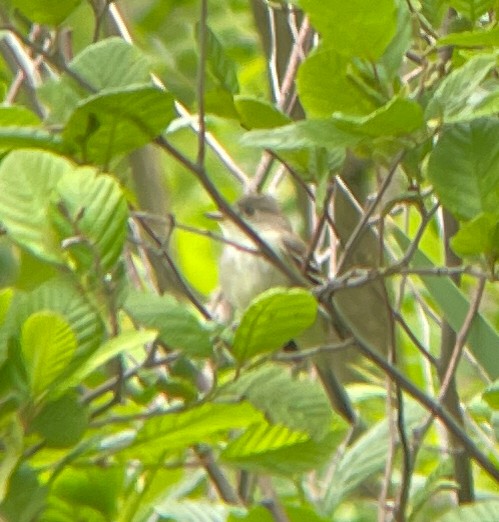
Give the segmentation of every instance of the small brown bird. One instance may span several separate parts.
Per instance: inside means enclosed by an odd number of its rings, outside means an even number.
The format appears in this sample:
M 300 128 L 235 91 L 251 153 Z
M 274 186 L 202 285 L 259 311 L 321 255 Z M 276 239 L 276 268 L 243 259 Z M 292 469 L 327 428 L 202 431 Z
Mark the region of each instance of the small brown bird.
M 256 296 L 272 287 L 281 286 L 296 286 L 290 280 L 289 276 L 285 274 L 264 257 L 226 242 L 220 260 L 220 283 L 224 297 L 235 311 L 243 311 Z M 278 256 L 288 266 L 292 268 L 303 280 L 304 258 L 307 251 L 305 243 L 293 232 L 290 222 L 280 209 L 276 200 L 270 196 L 258 194 L 246 195 L 236 203 L 235 209 L 238 214 Z M 334 355 L 317 355 L 313 360 L 333 407 L 352 424 L 356 421 L 356 416 L 344 389 L 338 381 L 333 371 Z M 341 340 L 325 312 L 320 314 L 315 324 L 298 339 L 298 344 L 303 348 L 316 347 L 320 345 L 336 343 Z M 224 236 L 229 241 L 244 247 L 255 248 L 255 244 L 237 224 L 220 214 L 210 215 L 218 220 Z M 316 266 L 304 267 L 309 280 L 318 282 L 319 273 Z

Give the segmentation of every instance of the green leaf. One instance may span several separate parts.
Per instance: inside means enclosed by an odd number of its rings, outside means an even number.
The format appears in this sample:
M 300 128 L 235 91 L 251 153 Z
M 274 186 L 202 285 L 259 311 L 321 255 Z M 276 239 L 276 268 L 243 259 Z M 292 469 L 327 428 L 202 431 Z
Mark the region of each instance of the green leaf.
M 63 137 L 65 141 L 80 149 L 82 155 L 85 160 L 107 165 L 113 156 L 127 152 L 146 144 L 160 134 L 175 117 L 173 102 L 173 96 L 157 88 L 146 85 L 133 85 L 117 89 L 107 89 L 80 102 L 71 116 L 63 132 Z
M 68 148 L 60 136 L 40 128 L 30 127 L 7 126 L 5 127 L 0 127 L 0 148 L 4 149 L 27 148 L 36 148 L 49 151 L 58 152 L 68 152 Z
M 455 332 L 459 332 L 470 306 L 469 301 L 450 279 L 441 277 L 420 276 L 421 280 L 434 300 L 442 310 L 447 320 Z M 499 335 L 492 326 L 482 314 L 477 313 L 468 334 L 467 343 L 482 369 L 493 379 L 499 378 L 499 359 L 496 355 L 496 348 L 499 344 Z M 433 262 L 418 248 L 412 258 L 411 266 L 417 268 L 434 268 Z M 405 250 L 410 247 L 410 239 L 398 228 L 394 228 L 392 232 L 399 246 Z
M 207 61 L 208 69 L 215 78 L 221 87 L 232 94 L 237 94 L 239 90 L 235 63 L 228 57 L 221 43 L 218 39 L 215 34 L 207 25 L 205 28 L 206 34 L 205 45 L 207 56 Z M 199 45 L 200 33 L 199 22 L 195 27 L 195 35 Z
M 45 444 L 49 447 L 54 447 L 59 448 L 70 447 L 78 443 L 82 437 L 88 425 L 88 416 L 86 407 L 83 406 L 74 394 L 67 394 L 59 398 L 44 405 L 44 406 L 34 419 L 30 425 L 30 429 L 40 434 L 44 439 Z
M 471 521 L 490 522 L 496 522 L 499 518 L 499 500 L 485 500 L 480 502 L 476 502 L 472 504 L 456 507 L 450 510 L 443 516 L 438 518 L 436 522 L 467 522 Z
M 386 463 L 386 456 L 391 445 L 390 434 L 391 427 L 389 422 L 385 419 L 372 427 L 345 450 L 337 466 L 325 496 L 325 508 L 328 513 L 332 512 L 340 502 L 344 498 L 361 484 L 367 482 L 373 474 L 378 473 L 385 469 Z M 422 411 L 419 405 L 406 409 L 405 423 L 408 430 L 416 426 L 421 419 Z
M 411 519 L 415 519 L 416 513 L 437 494 L 444 489 L 451 490 L 456 487 L 456 483 L 451 478 L 453 475 L 453 464 L 450 458 L 442 457 L 438 462 L 437 467 L 432 470 L 425 478 L 424 483 L 416 490 L 411 499 L 411 503 L 413 507 L 411 515 Z
M 35 126 L 41 123 L 38 116 L 26 108 L 21 106 L 0 106 L 0 127 L 23 126 Z
M 234 100 L 235 106 L 240 118 L 241 125 L 247 129 L 270 129 L 291 123 L 291 119 L 269 102 L 246 96 L 236 96 Z
M 490 384 L 486 389 L 483 394 L 483 398 L 488 405 L 495 410 L 499 410 L 499 379 Z
M 411 13 L 405 2 L 398 2 L 397 29 L 396 33 L 381 57 L 377 66 L 377 74 L 384 83 L 391 82 L 396 79 L 398 75 L 405 58 L 405 54 L 411 46 L 413 29 L 411 21 Z
M 14 290 L 11 288 L 6 288 L 1 290 L 0 291 L 0 327 L 4 323 L 7 312 L 11 304 L 14 294 Z M 1 361 L 0 364 L 1 366 Z
M 499 206 L 499 144 L 495 138 L 499 130 L 499 121 L 494 118 L 475 120 L 466 124 L 460 124 L 445 128 L 441 136 L 429 158 L 427 170 L 428 176 L 434 187 L 444 207 L 460 219 L 471 220 L 483 212 L 496 213 Z
M 183 412 L 166 414 L 146 420 L 129 448 L 121 452 L 127 457 L 138 458 L 143 462 L 151 462 L 156 463 L 158 458 L 166 453 L 190 446 L 197 443 L 207 442 L 217 434 L 231 430 L 246 428 L 256 423 L 263 422 L 262 414 L 255 409 L 247 402 L 237 404 L 217 404 L 207 403 Z
M 450 243 L 453 250 L 460 256 L 474 256 L 483 254 L 492 259 L 499 257 L 499 214 L 482 213 L 469 222 L 460 225 L 458 233 L 452 238 Z
M 230 398 L 234 395 L 239 399 L 244 398 L 250 402 L 257 408 L 264 411 L 265 415 L 272 423 L 284 425 L 290 429 L 308 433 L 315 440 L 320 440 L 330 431 L 333 418 L 331 407 L 321 386 L 314 382 L 301 380 L 291 377 L 286 369 L 280 366 L 269 365 L 245 373 L 234 382 L 226 386 L 221 392 L 224 398 L 227 393 Z
M 485 30 L 464 31 L 464 32 L 448 34 L 438 39 L 436 43 L 439 46 L 446 46 L 451 45 L 461 47 L 495 47 L 499 46 L 499 27 L 496 26 Z
M 95 168 L 81 167 L 65 175 L 59 180 L 51 198 L 55 207 L 51 215 L 52 222 L 59 232 L 61 245 L 65 240 L 70 240 L 70 245 L 65 250 L 77 266 L 87 269 L 98 269 L 102 275 L 106 271 L 111 269 L 120 257 L 126 239 L 128 212 L 126 199 L 117 181 L 109 175 L 98 174 Z
M 316 118 L 328 117 L 337 111 L 355 115 L 364 115 L 370 113 L 377 108 L 378 104 L 361 88 L 356 80 L 356 75 L 348 59 L 331 49 L 324 49 L 320 47 L 309 55 L 301 65 L 298 72 L 297 81 L 297 86 L 300 99 L 309 117 Z
M 495 116 L 499 110 L 499 93 L 497 89 L 496 89 L 491 92 L 484 95 L 482 99 L 473 106 L 470 112 L 471 117 L 490 116 Z
M 2 458 L 0 461 L 0 501 L 4 500 L 9 482 L 9 478 L 14 471 L 22 455 L 24 449 L 23 436 L 23 428 L 18 413 L 13 413 L 8 420 L 2 419 L 2 423 L 0 431 L 1 440 L 4 448 Z
M 169 499 L 154 507 L 154 512 L 161 516 L 160 520 L 166 520 L 188 522 L 225 522 L 228 510 L 227 504 L 210 502 L 206 500 L 198 500 L 182 499 L 180 500 Z
M 381 56 L 395 34 L 397 26 L 397 8 L 394 0 L 380 0 L 376 2 L 376 10 L 369 0 L 351 0 L 347 2 L 339 0 L 299 0 L 299 4 L 309 16 L 313 25 L 321 35 L 326 46 L 330 47 L 339 53 L 347 56 L 364 58 L 370 61 L 374 61 Z
M 111 37 L 86 47 L 70 62 L 69 67 L 73 72 L 79 75 L 96 90 L 120 88 L 149 82 L 151 70 L 149 62 L 142 52 L 136 47 L 126 42 L 121 37 Z
M 362 117 L 356 116 L 347 116 L 339 114 L 333 114 L 333 120 L 338 127 L 340 129 L 353 134 L 358 133 L 374 138 L 384 136 L 394 136 L 405 135 L 415 131 L 423 126 L 424 122 L 422 109 L 418 103 L 399 97 L 395 97 L 386 104 L 368 115 Z
M 154 294 L 134 292 L 129 295 L 124 307 L 137 324 L 149 327 L 159 329 L 159 339 L 172 349 L 179 349 L 189 356 L 202 357 L 210 357 L 213 351 L 209 331 L 191 308 L 168 295 L 159 296 Z
M 75 335 L 67 321 L 61 315 L 48 311 L 41 311 L 30 316 L 23 325 L 21 335 L 21 347 L 32 394 L 35 399 L 39 399 L 48 392 L 56 379 L 62 374 L 73 357 L 77 346 Z
M 427 107 L 425 116 L 427 120 L 437 119 L 446 122 L 451 122 L 470 118 L 470 111 L 473 107 L 472 102 L 478 88 L 489 73 L 496 66 L 497 58 L 497 53 L 491 54 L 483 54 L 475 56 L 459 68 L 453 71 L 443 79 L 434 94 Z
M 331 119 L 315 119 L 310 120 L 305 120 L 269 130 L 256 130 L 246 133 L 241 140 L 242 144 L 247 146 L 268 148 L 278 150 L 288 150 L 301 149 L 309 147 L 325 147 L 338 150 L 338 149 L 357 145 L 362 141 L 363 137 L 340 129 L 337 123 Z
M 134 350 L 140 347 L 153 342 L 158 335 L 155 331 L 146 330 L 142 331 L 132 331 L 123 333 L 107 341 L 103 344 L 95 351 L 87 357 L 79 360 L 77 365 L 73 365 L 64 374 L 58 385 L 58 392 L 64 391 L 69 388 L 77 386 L 80 384 L 93 372 L 121 353 Z
M 477 21 L 477 20 L 491 8 L 494 6 L 494 0 L 449 0 L 450 6 L 454 8 L 463 16 L 469 19 L 473 22 Z
M 286 475 L 302 473 L 323 466 L 339 442 L 337 437 L 333 434 L 329 434 L 321 440 L 316 442 L 303 432 L 293 431 L 284 426 L 276 425 L 260 424 L 249 428 L 241 435 L 229 443 L 220 456 L 222 460 L 240 468 L 255 472 L 272 473 Z
M 139 49 L 117 37 L 111 37 L 86 47 L 69 63 L 68 68 L 82 80 L 78 82 L 65 72 L 60 79 L 45 82 L 38 90 L 41 99 L 50 110 L 48 122 L 60 124 L 65 123 L 81 101 L 104 89 L 114 89 L 127 88 L 131 85 L 146 84 L 151 85 L 151 72 L 149 62 Z M 85 84 L 86 88 L 82 86 L 81 82 Z
M 47 488 L 41 485 L 38 479 L 38 473 L 25 463 L 21 463 L 15 470 L 10 479 L 6 496 L 0 507 L 0 511 L 5 520 L 14 520 L 17 522 L 30 522 L 37 519 L 46 499 L 47 493 Z
M 112 466 L 92 465 L 81 467 L 66 466 L 55 476 L 48 499 L 47 508 L 41 520 L 52 521 L 67 521 L 86 520 L 94 522 L 102 522 L 119 519 L 117 510 L 119 496 L 124 487 L 126 474 L 124 469 L 114 463 Z
M 42 24 L 57 25 L 61 23 L 79 4 L 82 0 L 11 0 L 12 5 L 19 9 L 29 20 Z
M 50 310 L 64 317 L 75 334 L 78 345 L 78 355 L 84 355 L 93 351 L 101 344 L 104 333 L 104 325 L 98 312 L 89 302 L 85 296 L 74 288 L 70 283 L 60 277 L 51 280 L 41 285 L 31 292 L 27 293 L 20 292 L 16 293 L 14 304 L 9 312 L 9 329 L 12 335 L 16 335 L 18 331 L 29 316 L 39 311 Z
M 297 288 L 274 288 L 265 292 L 253 300 L 243 315 L 236 331 L 232 351 L 237 360 L 241 362 L 263 353 L 268 353 L 280 349 L 289 341 L 314 323 L 317 313 L 317 302 L 310 292 Z
M 50 153 L 36 150 L 11 152 L 2 162 L 0 166 L 0 221 L 14 241 L 28 249 L 41 258 L 51 262 L 61 263 L 63 259 L 59 245 L 48 218 L 48 201 L 55 186 L 65 173 L 70 172 L 74 167 L 69 161 Z

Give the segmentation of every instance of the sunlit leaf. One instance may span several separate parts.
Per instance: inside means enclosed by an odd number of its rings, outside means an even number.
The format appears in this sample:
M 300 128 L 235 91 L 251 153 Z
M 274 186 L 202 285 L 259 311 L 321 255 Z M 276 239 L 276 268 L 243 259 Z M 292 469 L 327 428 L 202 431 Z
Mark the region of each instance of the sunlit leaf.
M 326 2 L 319 0 L 299 0 L 299 4 L 309 16 L 313 25 L 321 35 L 325 44 L 340 53 L 351 57 L 356 56 L 372 61 L 380 57 L 395 34 L 397 23 L 397 7 L 394 0 L 384 0 L 376 2 L 376 9 L 372 9 L 372 3 L 368 0 L 353 0 L 346 2 L 339 0 L 330 0 Z
M 70 172 L 74 167 L 69 161 L 50 153 L 36 150 L 11 152 L 0 164 L 0 220 L 8 233 L 12 235 L 13 240 L 47 261 L 62 263 L 63 257 L 56 237 L 48 219 L 48 203 L 52 192 L 55 186 L 65 173 Z
M 469 222 L 461 224 L 458 233 L 452 238 L 450 243 L 453 250 L 460 256 L 475 256 L 480 254 L 484 254 L 491 259 L 496 259 L 499 255 L 499 214 L 484 213 L 479 215 Z
M 104 332 L 104 325 L 98 312 L 85 296 L 80 293 L 69 283 L 60 277 L 47 282 L 30 292 L 20 292 L 16 293 L 13 307 L 9 313 L 10 331 L 15 334 L 29 316 L 39 311 L 50 310 L 64 317 L 77 337 L 78 355 L 83 355 L 91 352 L 101 344 Z
M 37 399 L 49 391 L 49 388 L 64 371 L 74 355 L 77 347 L 76 338 L 69 324 L 59 315 L 53 312 L 43 311 L 31 315 L 25 322 L 22 328 L 21 347 L 31 389 L 33 397 Z
M 301 473 L 324 465 L 338 443 L 337 439 L 333 434 L 329 434 L 323 439 L 317 442 L 310 439 L 308 435 L 302 432 L 293 431 L 283 426 L 277 425 L 259 424 L 246 430 L 242 435 L 230 442 L 222 453 L 221 458 L 226 462 L 243 469 L 258 472 L 282 474 L 287 475 Z
M 163 414 L 146 420 L 133 441 L 129 447 L 120 453 L 126 457 L 139 458 L 144 462 L 157 462 L 157 458 L 162 458 L 165 453 L 187 447 L 197 443 L 207 442 L 217 434 L 231 430 L 247 427 L 262 421 L 262 414 L 252 407 L 249 403 L 231 404 L 218 404 L 208 403 L 183 412 Z
M 60 235 L 61 245 L 66 238 L 72 239 L 72 246 L 65 248 L 66 252 L 70 253 L 78 266 L 87 269 L 100 270 L 103 274 L 115 264 L 122 252 L 127 232 L 126 225 L 128 214 L 126 199 L 117 181 L 109 175 L 99 174 L 92 168 L 79 168 L 64 176 L 58 183 L 51 198 L 55 207 L 51 215 L 52 220 Z
M 300 67 L 297 78 L 297 86 L 301 101 L 309 117 L 316 118 L 327 118 L 337 111 L 352 115 L 365 115 L 376 109 L 378 104 L 355 80 L 357 74 L 353 71 L 349 60 L 334 50 L 320 47 L 308 56 Z
M 313 324 L 317 314 L 317 303 L 314 297 L 306 290 L 295 288 L 291 289 L 281 288 L 274 288 L 255 298 L 245 312 L 236 331 L 232 349 L 233 353 L 239 361 L 243 361 L 262 353 L 269 353 L 278 349 Z
M 452 45 L 462 47 L 474 47 L 478 46 L 495 47 L 499 46 L 499 28 L 497 26 L 487 30 L 471 31 L 466 31 L 458 33 L 451 33 L 439 38 L 436 45 L 443 46 Z
M 383 136 L 394 136 L 408 134 L 422 127 L 424 122 L 422 109 L 419 104 L 403 98 L 395 97 L 387 104 L 368 115 L 361 117 L 339 115 L 333 114 L 333 120 L 339 128 L 348 132 L 355 133 L 364 134 L 373 138 Z
M 486 389 L 483 394 L 483 398 L 489 406 L 495 410 L 499 410 L 499 380 L 496 380 L 490 385 Z
M 21 11 L 29 20 L 42 24 L 58 25 L 60 23 L 77 7 L 81 0 L 11 0 L 11 3 Z
M 265 129 L 279 127 L 291 122 L 291 119 L 273 105 L 265 101 L 246 96 L 236 96 L 234 103 L 240 117 L 241 125 L 247 129 Z

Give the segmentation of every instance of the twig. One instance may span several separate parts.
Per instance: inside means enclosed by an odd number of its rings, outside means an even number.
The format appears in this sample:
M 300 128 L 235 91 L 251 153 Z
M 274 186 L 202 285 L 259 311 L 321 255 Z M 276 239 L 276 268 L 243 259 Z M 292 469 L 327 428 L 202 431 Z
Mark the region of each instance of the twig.
M 307 281 L 301 277 L 287 265 L 261 237 L 237 214 L 223 197 L 214 184 L 208 176 L 204 168 L 200 168 L 169 143 L 163 136 L 156 139 L 156 143 L 165 150 L 169 152 L 175 159 L 181 163 L 193 174 L 194 174 L 203 187 L 224 214 L 232 221 L 258 246 L 266 259 L 288 277 L 290 281 L 298 285 L 307 285 Z
M 363 214 L 361 219 L 353 231 L 345 245 L 337 267 L 340 274 L 351 252 L 355 247 L 361 236 L 371 216 L 378 205 L 391 182 L 400 162 L 401 162 L 405 153 L 403 150 L 396 155 L 388 172 L 375 198 L 371 203 L 369 207 Z
M 177 267 L 169 253 L 163 246 L 163 243 L 153 230 L 149 225 L 146 220 L 137 217 L 141 225 L 159 248 L 162 256 L 169 266 L 179 285 L 187 297 L 191 302 L 203 316 L 205 319 L 209 320 L 213 319 L 211 315 L 198 298 L 180 273 Z
M 200 5 L 199 36 L 199 63 L 197 73 L 197 92 L 198 114 L 198 125 L 199 129 L 198 136 L 198 144 L 197 163 L 199 167 L 203 167 L 205 162 L 206 148 L 205 136 L 206 132 L 205 111 L 205 79 L 206 71 L 207 49 L 207 25 L 208 11 L 207 0 L 201 0 Z
M 486 281 L 483 276 L 479 281 L 478 285 L 463 323 L 457 335 L 455 344 L 450 361 L 443 378 L 438 398 L 439 401 L 443 401 L 448 391 L 451 380 L 453 379 L 467 339 L 475 317 L 476 317 L 482 299 Z
M 460 442 L 470 456 L 484 472 L 497 481 L 499 481 L 499 470 L 489 458 L 484 454 L 480 450 L 456 421 L 440 404 L 428 396 L 410 381 L 406 379 L 402 373 L 391 365 L 373 348 L 363 339 L 359 338 L 356 341 L 358 346 L 365 356 L 386 373 L 394 380 L 412 397 L 423 406 L 444 424 L 444 425 Z
M 350 337 L 334 344 L 323 345 L 306 349 L 302 349 L 297 352 L 287 353 L 278 353 L 274 356 L 274 360 L 281 361 L 300 361 L 307 358 L 314 358 L 319 354 L 336 352 L 338 351 L 342 351 L 351 346 L 355 345 L 355 338 Z
M 212 450 L 208 447 L 204 445 L 197 445 L 193 447 L 193 449 L 202 465 L 206 471 L 218 493 L 224 502 L 234 505 L 242 504 L 237 493 L 225 476 L 225 475 L 215 461 Z

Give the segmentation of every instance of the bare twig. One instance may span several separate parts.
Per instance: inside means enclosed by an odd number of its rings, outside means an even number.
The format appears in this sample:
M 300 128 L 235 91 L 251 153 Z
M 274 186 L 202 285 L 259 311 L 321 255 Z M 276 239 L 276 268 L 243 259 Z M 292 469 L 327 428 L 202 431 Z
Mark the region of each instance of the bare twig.
M 199 167 L 203 167 L 205 162 L 206 148 L 205 133 L 206 135 L 205 108 L 205 79 L 206 71 L 207 49 L 207 27 L 208 9 L 207 0 L 201 0 L 200 5 L 199 36 L 199 62 L 197 74 L 197 92 L 198 114 L 198 125 L 199 129 L 198 136 L 198 144 L 197 163 Z

